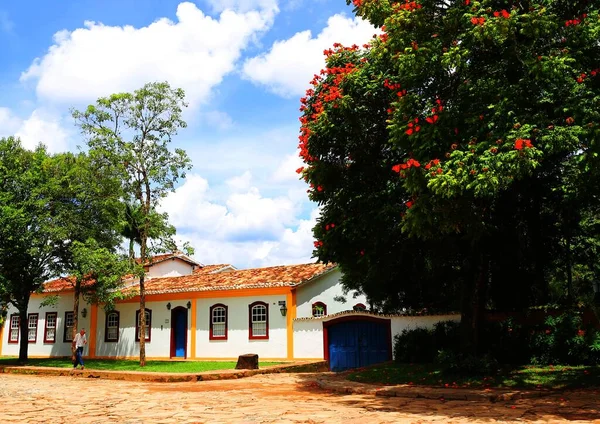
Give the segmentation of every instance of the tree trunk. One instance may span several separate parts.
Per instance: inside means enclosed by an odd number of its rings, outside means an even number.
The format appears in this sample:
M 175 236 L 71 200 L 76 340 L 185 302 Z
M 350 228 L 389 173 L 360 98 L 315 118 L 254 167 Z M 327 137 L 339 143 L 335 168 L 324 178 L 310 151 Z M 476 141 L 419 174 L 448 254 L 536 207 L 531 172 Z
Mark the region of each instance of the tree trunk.
M 463 285 L 461 308 L 461 322 L 460 326 L 461 342 L 461 351 L 466 354 L 478 355 L 480 352 L 480 336 L 485 304 L 485 295 L 487 271 L 487 265 L 484 254 L 476 252 L 473 256 L 473 265 L 470 273 Z
M 146 363 L 145 346 L 145 330 L 146 326 L 145 313 L 145 289 L 144 285 L 145 281 L 145 273 L 143 270 L 139 278 L 140 284 L 139 286 L 140 290 L 140 307 L 139 314 L 140 323 L 139 327 L 140 331 L 139 339 L 140 359 L 140 367 L 144 367 Z M 146 261 L 147 240 L 145 234 L 142 236 L 140 250 L 140 259 L 142 267 L 143 267 Z
M 134 238 L 130 238 L 129 241 L 129 260 L 132 265 L 133 265 L 135 260 L 134 245 Z
M 28 320 L 27 313 L 29 300 L 28 296 L 23 305 L 19 307 L 20 329 L 19 358 L 19 363 L 26 363 L 28 360 Z
M 79 302 L 81 287 L 81 283 L 78 277 L 77 279 L 74 288 L 73 318 L 72 339 L 73 342 L 75 339 L 75 337 L 78 331 Z M 76 353 L 76 347 L 72 342 L 71 346 L 72 358 L 74 360 Z
M 565 247 L 566 253 L 565 257 L 566 263 L 567 285 L 567 301 L 569 306 L 574 303 L 573 282 L 572 269 L 571 246 L 571 239 L 570 234 L 566 234 Z

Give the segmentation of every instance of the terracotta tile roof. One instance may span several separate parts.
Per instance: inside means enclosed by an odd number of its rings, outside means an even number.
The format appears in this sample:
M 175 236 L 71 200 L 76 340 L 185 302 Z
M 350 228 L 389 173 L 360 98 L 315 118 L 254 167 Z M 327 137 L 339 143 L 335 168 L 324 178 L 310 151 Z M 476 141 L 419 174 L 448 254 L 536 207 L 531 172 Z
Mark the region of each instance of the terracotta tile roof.
M 66 276 L 68 277 L 63 277 L 46 282 L 43 285 L 43 292 L 49 293 L 53 293 L 67 291 L 74 289 L 75 281 L 75 276 Z M 82 286 L 84 287 L 92 285 L 95 281 L 91 279 L 87 279 L 82 282 Z
M 319 263 L 315 264 L 308 264 L 270 267 L 241 270 L 221 273 L 199 273 L 191 275 L 175 277 L 155 278 L 148 280 L 145 285 L 147 294 L 155 294 L 202 291 L 233 290 L 260 288 L 291 287 L 307 281 L 323 274 L 335 268 L 333 264 L 326 265 Z
M 226 272 L 227 271 L 237 270 L 232 265 L 228 264 L 215 264 L 213 265 L 205 265 L 194 269 L 193 273 L 196 274 L 208 274 L 217 272 L 226 268 Z

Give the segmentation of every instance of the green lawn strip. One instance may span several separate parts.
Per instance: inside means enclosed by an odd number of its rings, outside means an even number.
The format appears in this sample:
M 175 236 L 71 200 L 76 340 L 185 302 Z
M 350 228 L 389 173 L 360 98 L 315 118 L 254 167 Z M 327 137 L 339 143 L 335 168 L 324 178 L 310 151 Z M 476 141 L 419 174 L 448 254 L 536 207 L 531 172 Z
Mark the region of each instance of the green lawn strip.
M 84 359 L 86 369 L 95 370 L 124 371 L 160 372 L 179 373 L 194 373 L 217 370 L 230 370 L 235 369 L 236 362 L 230 361 L 147 361 L 145 367 L 140 367 L 138 361 L 128 360 L 90 359 Z M 50 367 L 71 368 L 72 364 L 68 358 L 44 358 L 42 359 L 29 359 L 26 365 L 29 366 Z M 14 366 L 19 365 L 17 358 L 0 358 L 0 366 Z M 282 364 L 278 362 L 260 362 L 258 366 L 263 367 Z
M 404 364 L 390 363 L 354 371 L 348 373 L 347 378 L 352 381 L 382 385 L 394 385 L 401 384 L 461 388 L 509 388 L 538 389 L 554 389 L 596 387 L 600 386 L 600 366 L 550 366 L 540 367 L 528 366 L 504 369 L 494 375 L 468 376 L 444 373 L 439 367 L 433 364 Z

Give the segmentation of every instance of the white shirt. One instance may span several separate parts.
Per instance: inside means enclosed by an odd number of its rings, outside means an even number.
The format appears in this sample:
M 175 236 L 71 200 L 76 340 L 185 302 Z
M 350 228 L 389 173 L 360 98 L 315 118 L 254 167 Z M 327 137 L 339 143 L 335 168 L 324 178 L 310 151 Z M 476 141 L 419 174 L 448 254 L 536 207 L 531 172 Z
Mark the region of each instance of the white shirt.
M 82 347 L 87 343 L 86 335 L 84 333 L 83 337 L 80 333 L 76 333 L 74 341 L 77 348 Z

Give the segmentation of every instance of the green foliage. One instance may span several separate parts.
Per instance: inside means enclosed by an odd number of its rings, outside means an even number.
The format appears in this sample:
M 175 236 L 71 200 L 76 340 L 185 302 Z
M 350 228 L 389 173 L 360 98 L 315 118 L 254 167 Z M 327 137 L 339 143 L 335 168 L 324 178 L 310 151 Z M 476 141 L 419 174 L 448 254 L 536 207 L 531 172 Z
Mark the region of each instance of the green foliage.
M 598 387 L 600 379 L 600 366 L 591 367 L 581 366 L 524 367 L 502 368 L 497 373 L 488 375 L 476 374 L 462 374 L 450 373 L 437 364 L 407 364 L 394 362 L 381 364 L 366 368 L 352 371 L 347 375 L 349 380 L 378 385 L 376 386 L 403 384 L 414 386 L 422 385 L 449 388 L 461 388 L 484 389 L 496 388 L 547 389 L 573 389 L 587 387 Z
M 592 326 L 584 327 L 583 325 L 581 313 L 577 311 L 568 311 L 556 316 L 548 316 L 543 326 L 538 326 L 534 331 L 531 342 L 532 355 L 531 362 L 535 364 L 545 365 L 554 364 L 570 365 L 589 364 L 593 365 L 600 364 L 600 352 L 599 347 L 600 331 Z
M 313 231 L 316 239 L 314 255 L 323 261 L 339 263 L 347 287 L 363 291 L 381 311 L 426 307 L 435 310 L 462 309 L 464 330 L 461 338 L 466 348 L 477 350 L 482 313 L 486 308 L 517 311 L 553 301 L 570 304 L 591 299 L 591 280 L 600 273 L 595 260 L 600 232 L 597 222 L 600 179 L 599 153 L 600 79 L 598 35 L 600 27 L 598 4 L 538 1 L 520 4 L 488 0 L 442 3 L 432 0 L 397 2 L 385 0 L 354 0 L 355 12 L 383 31 L 366 46 L 338 46 L 326 51 L 326 68 L 314 78 L 301 107 L 300 154 L 306 165 L 297 171 L 310 186 L 309 197 L 320 204 L 322 213 Z
M 434 361 L 439 351 L 446 350 L 457 350 L 459 337 L 459 324 L 451 321 L 437 323 L 432 329 L 418 327 L 410 330 L 404 329 L 401 334 L 397 334 L 394 339 L 394 358 L 396 362 L 413 363 L 430 363 Z
M 169 150 L 169 145 L 179 130 L 188 126 L 182 118 L 183 108 L 187 106 L 183 89 L 172 89 L 167 82 L 147 84 L 132 93 L 121 93 L 98 99 L 95 105 L 89 105 L 85 111 L 72 110 L 72 114 L 81 130 L 86 137 L 90 155 L 100 166 L 115 174 L 119 175 L 125 202 L 122 232 L 130 241 L 130 261 L 132 256 L 134 241 L 140 244 L 140 265 L 146 264 L 152 250 L 157 251 L 173 247 L 174 228 L 168 224 L 168 216 L 157 212 L 160 201 L 175 189 L 175 185 L 181 178 L 185 178 L 185 171 L 191 169 L 190 159 L 182 149 Z M 145 332 L 145 302 L 144 271 L 142 266 L 136 267 L 140 285 L 140 331 Z M 145 365 L 145 342 L 143 338 L 140 342 L 140 365 Z
M 482 356 L 478 356 L 470 354 L 459 353 L 447 350 L 441 350 L 438 353 L 435 361 L 446 374 L 468 375 L 483 375 L 487 376 L 495 374 L 499 371 L 499 366 L 498 362 L 493 356 L 486 354 Z

